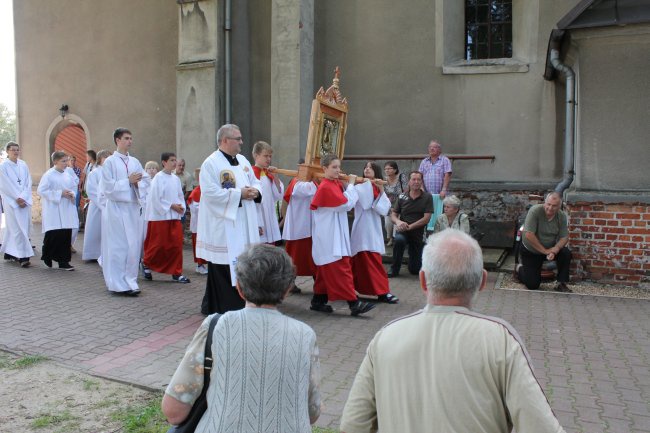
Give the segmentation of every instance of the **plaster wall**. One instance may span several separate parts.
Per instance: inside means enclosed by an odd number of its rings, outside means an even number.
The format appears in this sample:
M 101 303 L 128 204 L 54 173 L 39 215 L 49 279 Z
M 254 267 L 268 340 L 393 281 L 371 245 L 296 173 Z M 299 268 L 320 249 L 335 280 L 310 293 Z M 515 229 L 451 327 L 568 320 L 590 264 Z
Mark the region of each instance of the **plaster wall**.
M 650 191 L 650 178 L 648 174 L 650 123 L 647 118 L 650 111 L 650 55 L 650 25 L 631 25 L 624 27 L 575 31 L 572 35 L 572 54 L 577 57 L 579 67 L 578 132 L 576 160 L 576 185 L 579 189 L 605 191 Z
M 71 113 L 79 117 L 87 126 L 89 148 L 113 150 L 112 133 L 117 126 L 129 127 L 135 136 L 132 154 L 144 162 L 150 159 L 158 160 L 161 152 L 175 148 L 176 121 L 176 75 L 178 32 L 176 3 L 157 0 L 113 0 L 109 2 L 74 0 L 61 0 L 54 2 L 34 0 L 15 0 L 14 7 L 16 59 L 18 136 L 23 150 L 22 158 L 26 160 L 36 180 L 49 166 L 48 158 L 49 146 L 48 128 L 60 118 L 58 108 L 67 103 Z
M 448 13 L 452 3 L 445 0 L 432 1 L 416 0 L 407 7 L 395 7 L 395 3 L 387 0 L 358 0 L 354 2 L 332 0 L 315 4 L 315 87 L 330 83 L 334 66 L 341 66 L 341 90 L 350 103 L 349 126 L 346 138 L 346 154 L 410 154 L 425 153 L 428 142 L 433 138 L 440 139 L 445 153 L 478 154 L 495 154 L 497 160 L 492 164 L 486 161 L 458 161 L 454 167 L 454 180 L 520 182 L 537 183 L 560 179 L 562 174 L 562 137 L 556 137 L 555 84 L 544 81 L 542 77 L 549 33 L 557 21 L 576 4 L 577 0 L 567 1 L 514 2 L 520 17 L 528 27 L 516 26 L 515 45 L 520 52 L 518 64 L 495 67 L 475 67 L 469 72 L 459 73 L 457 68 L 450 68 L 454 73 L 443 73 L 446 56 L 435 51 L 463 41 L 463 26 L 447 27 L 439 33 L 435 28 L 437 13 Z M 524 31 L 533 31 L 535 36 L 523 35 Z M 347 162 L 356 172 L 358 164 Z

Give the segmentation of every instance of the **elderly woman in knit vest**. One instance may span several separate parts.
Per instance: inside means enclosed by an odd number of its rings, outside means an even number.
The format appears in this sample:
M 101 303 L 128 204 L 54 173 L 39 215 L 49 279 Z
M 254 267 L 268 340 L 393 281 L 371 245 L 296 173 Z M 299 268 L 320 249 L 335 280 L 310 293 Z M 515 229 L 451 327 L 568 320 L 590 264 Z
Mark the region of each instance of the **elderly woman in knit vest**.
M 308 325 L 284 315 L 276 309 L 293 285 L 295 273 L 292 261 L 283 249 L 264 244 L 258 244 L 251 247 L 239 256 L 236 266 L 237 290 L 246 303 L 244 309 L 228 312 L 220 316 L 213 332 L 212 349 L 213 365 L 207 395 L 208 407 L 197 427 L 196 433 L 212 433 L 254 431 L 273 432 L 311 432 L 310 424 L 314 423 L 320 415 L 320 368 L 315 333 Z M 213 316 L 208 316 L 199 328 L 166 390 L 161 409 L 171 424 L 179 424 L 186 418 L 203 385 L 204 348 L 210 321 Z
M 454 195 L 446 197 L 443 201 L 443 213 L 437 218 L 434 229 L 434 233 L 437 233 L 447 228 L 458 229 L 470 235 L 470 228 L 468 216 L 460 210 L 461 201 Z

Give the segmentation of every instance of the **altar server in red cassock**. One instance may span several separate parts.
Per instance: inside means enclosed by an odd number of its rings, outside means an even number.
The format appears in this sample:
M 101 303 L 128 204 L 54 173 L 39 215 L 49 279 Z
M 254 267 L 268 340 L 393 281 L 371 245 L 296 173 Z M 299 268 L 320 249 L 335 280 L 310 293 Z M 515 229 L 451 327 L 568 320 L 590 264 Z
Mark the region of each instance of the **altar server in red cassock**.
M 334 155 L 324 155 L 321 160 L 325 176 L 319 185 L 310 207 L 313 211 L 312 230 L 312 256 L 317 267 L 316 278 L 314 285 L 314 294 L 311 304 L 311 310 L 331 313 L 333 308 L 326 303 L 329 301 L 344 300 L 348 302 L 351 311 L 351 315 L 356 316 L 370 311 L 375 305 L 371 303 L 359 301 L 355 291 L 350 259 L 351 253 L 347 216 L 347 212 L 353 208 L 358 198 L 354 184 L 356 176 L 350 176 L 350 185 L 339 180 L 341 161 Z
M 196 242 L 199 213 L 199 209 L 201 194 L 200 182 L 199 178 L 200 174 L 200 168 L 196 168 L 194 172 L 194 178 L 198 185 L 191 192 L 188 197 L 187 203 L 190 210 L 191 217 L 190 218 L 190 228 L 192 239 L 194 262 L 197 264 L 196 269 L 196 273 L 206 275 L 208 271 L 206 266 L 207 262 L 196 255 Z
M 182 275 L 183 255 L 183 228 L 180 220 L 185 212 L 185 202 L 179 178 L 173 174 L 176 166 L 176 158 L 175 153 L 162 153 L 161 159 L 163 170 L 155 175 L 151 183 L 151 188 L 147 197 L 145 216 L 147 223 L 147 234 L 144 244 L 144 265 L 156 272 L 172 275 L 173 281 L 180 283 L 190 283 L 189 279 Z
M 383 185 L 375 185 L 371 181 L 380 177 L 381 169 L 376 163 L 368 162 L 364 168 L 363 174 L 366 181 L 355 186 L 359 197 L 354 209 L 355 215 L 351 235 L 352 266 L 356 291 L 360 294 L 378 296 L 379 301 L 393 304 L 398 303 L 398 298 L 390 293 L 387 274 L 383 266 L 381 257 L 385 250 L 382 230 L 381 217 L 387 215 L 392 204 L 383 190 Z
M 253 170 L 256 177 L 260 182 L 262 190 L 262 201 L 256 205 L 259 223 L 261 228 L 260 235 L 260 242 L 274 244 L 282 238 L 280 232 L 276 210 L 276 203 L 283 197 L 284 187 L 279 178 L 273 175 L 275 168 L 271 164 L 273 151 L 271 146 L 267 143 L 263 141 L 259 141 L 254 144 L 252 153 L 254 160 Z
M 312 256 L 312 213 L 310 207 L 312 199 L 316 192 L 318 186 L 313 182 L 303 182 L 294 177 L 288 186 L 284 195 L 284 200 L 287 204 L 282 237 L 285 241 L 285 247 L 286 251 L 292 259 L 295 266 L 297 276 L 316 276 L 316 268 Z

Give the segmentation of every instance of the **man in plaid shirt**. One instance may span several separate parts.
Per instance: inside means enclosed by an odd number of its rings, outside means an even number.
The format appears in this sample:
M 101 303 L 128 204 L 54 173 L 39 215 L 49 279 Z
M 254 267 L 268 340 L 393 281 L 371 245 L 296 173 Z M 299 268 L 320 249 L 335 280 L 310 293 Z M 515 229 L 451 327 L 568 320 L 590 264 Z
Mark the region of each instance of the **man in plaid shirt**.
M 428 147 L 429 157 L 423 159 L 419 167 L 419 171 L 424 174 L 424 184 L 426 191 L 432 194 L 439 194 L 441 199 L 445 198 L 447 194 L 448 188 L 452 173 L 452 167 L 449 158 L 441 154 L 441 146 L 438 141 L 432 140 Z

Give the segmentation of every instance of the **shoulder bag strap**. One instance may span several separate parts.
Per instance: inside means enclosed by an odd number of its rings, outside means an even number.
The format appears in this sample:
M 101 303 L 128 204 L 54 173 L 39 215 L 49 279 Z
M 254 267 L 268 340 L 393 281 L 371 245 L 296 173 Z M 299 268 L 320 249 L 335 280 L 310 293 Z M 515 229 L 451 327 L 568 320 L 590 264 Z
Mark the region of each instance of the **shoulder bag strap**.
M 222 314 L 215 314 L 211 320 L 208 331 L 205 347 L 204 370 L 204 382 L 203 389 L 207 391 L 210 381 L 210 376 L 213 363 L 211 347 L 212 343 L 214 329 L 218 321 Z

